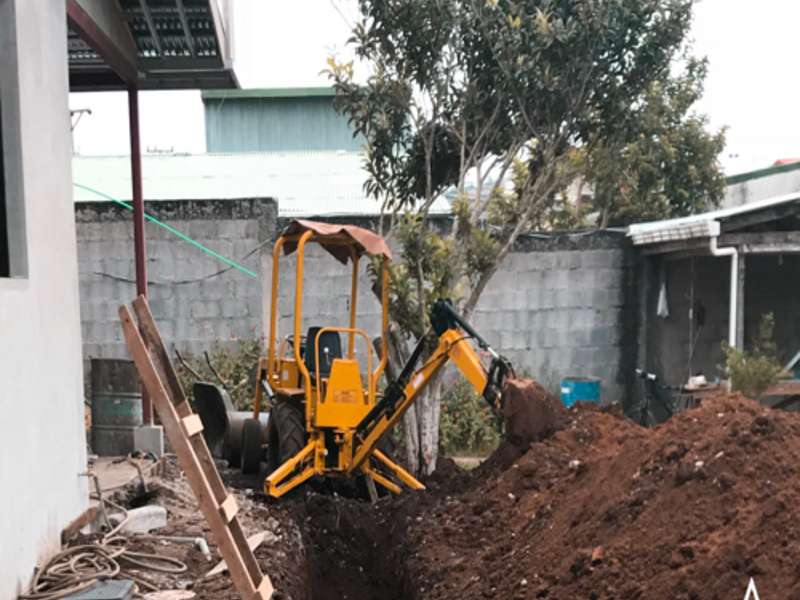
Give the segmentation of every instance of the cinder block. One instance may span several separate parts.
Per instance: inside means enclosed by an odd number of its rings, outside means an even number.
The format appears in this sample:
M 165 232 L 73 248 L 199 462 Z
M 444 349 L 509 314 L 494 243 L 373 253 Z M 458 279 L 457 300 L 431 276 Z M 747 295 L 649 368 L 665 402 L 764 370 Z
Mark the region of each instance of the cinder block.
M 236 322 L 246 318 L 248 314 L 247 305 L 247 300 L 242 298 L 237 298 L 222 300 L 219 304 L 220 311 L 219 316 L 224 320 Z
M 143 425 L 134 429 L 134 445 L 136 449 L 145 452 L 151 452 L 160 458 L 164 455 L 164 435 L 162 426 L 154 425 Z M 164 514 L 164 522 L 166 519 L 166 514 Z
M 607 328 L 601 328 L 599 329 L 594 329 L 590 331 L 590 338 L 589 343 L 591 346 L 604 348 L 612 344 L 612 336 L 611 331 Z
M 222 316 L 221 306 L 221 302 L 217 301 L 203 300 L 192 301 L 190 308 L 190 316 L 194 319 L 200 320 L 207 319 L 213 319 Z

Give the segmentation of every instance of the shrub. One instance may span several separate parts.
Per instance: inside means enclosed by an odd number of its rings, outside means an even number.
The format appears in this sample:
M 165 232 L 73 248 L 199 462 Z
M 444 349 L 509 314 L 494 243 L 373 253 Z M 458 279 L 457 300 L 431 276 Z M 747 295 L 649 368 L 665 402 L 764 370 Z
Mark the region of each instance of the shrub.
M 235 410 L 250 410 L 252 405 L 258 360 L 262 353 L 262 340 L 255 338 L 245 338 L 232 333 L 228 340 L 218 339 L 211 344 L 209 355 L 210 362 L 219 375 L 220 380 L 208 365 L 204 356 L 196 356 L 188 349 L 181 354 L 191 368 L 209 382 L 224 386 L 228 391 Z M 179 380 L 188 399 L 194 406 L 194 400 L 192 387 L 196 380 L 195 375 L 182 365 L 178 365 Z
M 441 398 L 441 408 L 439 428 L 440 436 L 439 443 L 442 451 L 449 455 L 470 454 L 485 454 L 495 448 L 500 438 L 499 425 L 494 415 L 480 393 L 476 391 L 467 379 L 460 375 L 448 387 L 445 383 Z
M 747 351 L 736 348 L 723 343 L 723 349 L 726 355 L 726 363 L 721 368 L 732 383 L 732 391 L 739 391 L 749 398 L 758 399 L 769 386 L 777 383 L 781 367 L 777 357 L 777 348 L 772 338 L 774 329 L 774 317 L 772 312 L 762 316 L 758 337 L 752 343 L 752 349 Z

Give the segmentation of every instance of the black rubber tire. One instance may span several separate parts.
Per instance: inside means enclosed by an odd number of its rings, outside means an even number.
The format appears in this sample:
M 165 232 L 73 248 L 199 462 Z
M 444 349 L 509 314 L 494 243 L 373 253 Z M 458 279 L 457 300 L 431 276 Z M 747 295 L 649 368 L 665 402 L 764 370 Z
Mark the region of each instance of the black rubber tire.
M 242 454 L 241 467 L 242 473 L 250 475 L 259 473 L 260 469 L 261 457 L 262 434 L 260 420 L 251 418 L 244 421 L 242 437 Z
M 278 440 L 280 463 L 283 464 L 295 456 L 304 448 L 305 444 L 306 435 L 303 416 L 300 411 L 291 404 L 287 402 L 279 402 L 274 408 L 270 417 L 274 422 L 276 429 Z
M 243 429 L 237 429 L 232 422 L 225 434 L 224 443 L 224 455 L 230 469 L 240 469 L 241 463 Z
M 278 469 L 281 463 L 280 456 L 280 449 L 276 421 L 273 417 L 275 411 L 271 411 L 269 420 L 268 420 L 266 437 L 267 439 L 267 455 L 266 459 L 267 465 L 267 475 L 271 474 Z

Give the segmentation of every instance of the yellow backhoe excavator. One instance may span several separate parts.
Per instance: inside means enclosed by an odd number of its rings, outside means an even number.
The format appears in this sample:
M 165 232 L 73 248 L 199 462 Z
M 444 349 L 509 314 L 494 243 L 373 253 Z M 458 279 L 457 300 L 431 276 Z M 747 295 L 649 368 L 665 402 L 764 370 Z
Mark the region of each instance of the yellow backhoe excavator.
M 387 268 L 392 256 L 383 238 L 360 227 L 294 220 L 275 244 L 273 257 L 272 290 L 268 355 L 260 360 L 252 419 L 245 420 L 242 447 L 243 468 L 256 470 L 265 446 L 269 471 L 264 483 L 264 492 L 277 498 L 313 477 L 349 478 L 361 475 L 399 494 L 398 481 L 412 488 L 423 489 L 423 485 L 381 450 L 383 442 L 439 370 L 451 359 L 494 408 L 502 410 L 502 390 L 506 378 L 513 375 L 513 367 L 483 340 L 446 300 L 438 300 L 430 315 L 430 325 L 440 342 L 437 348 L 420 366 L 425 341 L 421 339 L 395 381 L 390 381 L 381 395 L 376 387 L 387 362 L 387 349 L 384 343 L 379 362 L 373 369 L 371 345 L 368 335 L 356 326 L 359 260 L 365 253 L 380 258 L 382 266 L 382 328 L 385 333 L 389 323 L 388 280 Z M 349 327 L 314 326 L 301 336 L 305 248 L 308 243 L 318 243 L 342 264 L 352 263 Z M 282 250 L 285 255 L 297 252 L 293 333 L 284 338 L 277 349 L 277 328 L 279 261 Z M 363 336 L 368 347 L 367 372 L 363 378 L 355 352 L 355 336 Z M 259 417 L 267 396 L 271 409 L 266 431 L 262 433 Z M 488 368 L 481 362 L 469 339 L 492 357 Z M 342 347 L 342 337 L 347 339 L 346 347 Z

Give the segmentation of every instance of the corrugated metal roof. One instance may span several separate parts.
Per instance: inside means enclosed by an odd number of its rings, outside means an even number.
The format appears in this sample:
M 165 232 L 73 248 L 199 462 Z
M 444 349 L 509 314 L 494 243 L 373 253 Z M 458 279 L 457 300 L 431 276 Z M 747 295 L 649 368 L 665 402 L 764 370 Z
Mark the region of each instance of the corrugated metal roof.
M 741 206 L 713 211 L 680 218 L 629 225 L 628 234 L 636 245 L 642 245 L 680 239 L 687 239 L 713 236 L 719 234 L 719 227 L 713 225 L 717 221 L 786 204 L 800 201 L 800 193 L 796 193 L 749 203 Z
M 216 99 L 223 100 L 248 98 L 246 99 L 259 98 L 291 98 L 314 97 L 335 97 L 335 90 L 331 87 L 311 87 L 307 88 L 257 88 L 230 90 L 204 90 L 202 93 L 202 100 Z
M 380 204 L 365 194 L 363 187 L 366 176 L 363 166 L 363 154 L 355 152 L 321 152 L 266 152 L 192 155 L 184 154 L 151 154 L 142 156 L 143 190 L 145 200 L 195 200 L 269 198 L 277 199 L 280 216 L 293 217 L 379 215 Z M 73 161 L 73 181 L 119 200 L 128 201 L 132 199 L 130 156 L 74 156 Z M 100 201 L 104 199 L 84 189 L 74 188 L 75 202 Z M 449 203 L 441 197 L 431 209 L 432 214 L 450 213 Z

